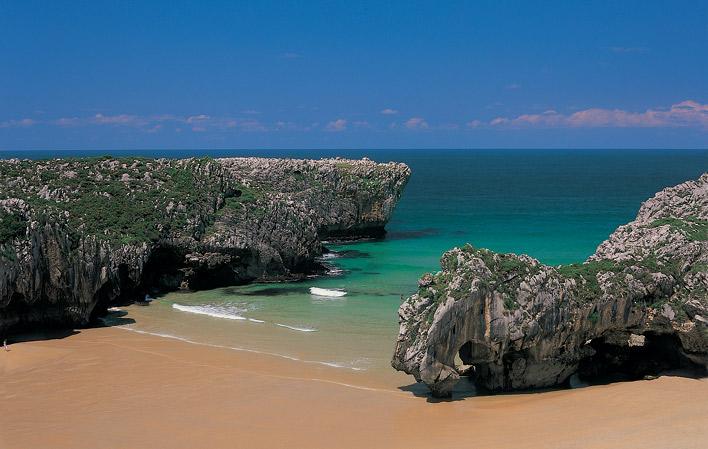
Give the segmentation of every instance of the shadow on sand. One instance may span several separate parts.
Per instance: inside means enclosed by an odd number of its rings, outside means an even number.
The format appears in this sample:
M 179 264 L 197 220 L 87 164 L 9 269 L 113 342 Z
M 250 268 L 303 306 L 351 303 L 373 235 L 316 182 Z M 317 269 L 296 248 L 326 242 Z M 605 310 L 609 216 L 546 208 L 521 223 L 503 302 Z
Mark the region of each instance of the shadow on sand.
M 22 332 L 8 336 L 4 341 L 0 341 L 0 350 L 11 351 L 11 344 L 38 341 L 54 340 L 66 338 L 80 333 L 81 329 L 75 329 L 55 328 L 50 327 L 34 331 Z M 108 311 L 106 316 L 101 318 L 95 322 L 93 322 L 84 328 L 102 328 L 136 323 L 133 318 L 126 318 L 127 312 L 120 310 Z
M 434 397 L 426 385 L 422 382 L 417 382 L 407 385 L 398 387 L 400 391 L 408 392 L 419 398 L 425 398 L 427 402 L 431 403 L 448 402 L 460 401 L 465 399 L 482 395 L 472 381 L 465 377 L 463 377 L 455 386 L 450 397 L 444 398 Z
M 130 324 L 134 324 L 135 320 L 131 318 L 126 318 L 127 312 L 123 310 L 109 310 L 105 316 L 101 318 L 95 323 L 88 327 L 93 327 L 97 328 L 118 326 Z
M 662 377 L 678 377 L 698 380 L 708 377 L 708 373 L 703 370 L 687 368 L 665 370 L 656 375 L 647 375 L 642 378 L 630 377 L 620 374 L 606 376 L 589 380 L 581 380 L 576 373 L 565 383 L 557 387 L 498 392 L 489 390 L 476 386 L 471 378 L 462 376 L 453 389 L 451 396 L 446 398 L 434 397 L 423 382 L 416 382 L 408 385 L 397 387 L 402 391 L 409 392 L 416 397 L 425 398 L 427 402 L 433 403 L 461 401 L 473 397 L 542 394 L 547 392 L 580 389 L 595 386 L 607 385 L 621 382 L 650 381 Z
M 3 343 L 7 342 L 8 347 L 4 350 L 11 351 L 11 345 L 17 343 L 61 339 L 78 334 L 79 330 L 67 329 L 47 329 L 43 330 L 22 333 L 9 336 Z

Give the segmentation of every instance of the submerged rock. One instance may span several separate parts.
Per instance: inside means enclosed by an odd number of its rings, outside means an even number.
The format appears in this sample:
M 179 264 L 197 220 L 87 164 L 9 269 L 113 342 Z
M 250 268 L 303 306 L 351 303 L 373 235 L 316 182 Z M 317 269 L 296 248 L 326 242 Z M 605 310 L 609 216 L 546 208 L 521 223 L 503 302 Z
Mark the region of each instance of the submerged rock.
M 189 159 L 180 160 L 106 157 L 46 161 L 12 160 L 0 161 L 0 335 L 41 325 L 82 326 L 114 303 L 131 302 L 151 292 L 183 288 L 196 289 L 238 284 L 258 280 L 297 279 L 320 269 L 315 257 L 322 255 L 322 239 L 380 237 L 411 173 L 406 164 L 337 159 L 313 160 L 267 159 L 263 158 Z
M 617 229 L 585 263 L 555 267 L 547 266 L 526 255 L 500 254 L 467 246 L 446 252 L 441 259 L 441 271 L 420 278 L 418 292 L 406 300 L 399 309 L 400 328 L 391 365 L 425 383 L 436 396 L 448 396 L 461 374 L 469 375 L 482 387 L 492 390 L 513 390 L 555 386 L 565 383 L 574 372 L 589 377 L 620 373 L 632 379 L 654 374 L 664 369 L 688 366 L 704 370 L 708 365 L 708 173 L 697 179 L 663 190 L 644 203 L 634 221 Z

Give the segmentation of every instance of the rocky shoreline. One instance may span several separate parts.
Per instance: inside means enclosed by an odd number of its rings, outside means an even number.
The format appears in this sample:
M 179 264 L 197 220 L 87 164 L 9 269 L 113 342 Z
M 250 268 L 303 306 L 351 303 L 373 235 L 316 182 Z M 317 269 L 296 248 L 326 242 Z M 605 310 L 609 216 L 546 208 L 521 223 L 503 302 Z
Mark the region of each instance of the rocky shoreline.
M 315 259 L 323 253 L 322 240 L 379 237 L 385 234 L 384 228 L 411 174 L 406 164 L 341 159 L 303 160 L 255 158 L 193 159 L 101 158 L 36 161 L 12 159 L 0 162 L 0 335 L 41 326 L 84 326 L 113 304 L 132 302 L 148 294 L 178 289 L 200 289 L 265 280 L 295 280 L 322 269 Z
M 449 396 L 460 376 L 468 376 L 480 386 L 490 390 L 516 390 L 563 385 L 575 372 L 590 379 L 617 373 L 632 379 L 655 374 L 665 369 L 687 367 L 704 373 L 708 363 L 708 173 L 697 179 L 663 190 L 643 204 L 635 220 L 618 228 L 585 263 L 551 268 L 526 255 L 502 254 L 467 246 L 449 251 L 441 258 L 441 271 L 423 276 L 419 282 L 419 290 L 402 304 L 399 311 L 400 329 L 392 362 L 394 368 L 410 374 L 427 385 L 436 396 Z

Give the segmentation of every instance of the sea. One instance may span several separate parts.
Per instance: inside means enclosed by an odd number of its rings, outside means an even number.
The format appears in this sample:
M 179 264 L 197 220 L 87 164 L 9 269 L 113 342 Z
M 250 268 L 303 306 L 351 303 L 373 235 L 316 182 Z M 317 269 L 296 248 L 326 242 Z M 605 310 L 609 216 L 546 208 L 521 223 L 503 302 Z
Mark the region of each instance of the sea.
M 341 157 L 406 162 L 413 174 L 388 225 L 385 239 L 342 244 L 331 242 L 326 245 L 331 251 L 325 261 L 331 267 L 330 274 L 300 282 L 255 284 L 194 292 L 173 292 L 152 300 L 149 307 L 128 306 L 129 318 L 112 322 L 125 331 L 147 333 L 197 344 L 265 354 L 311 364 L 370 375 L 386 375 L 391 372 L 390 361 L 398 330 L 397 310 L 403 299 L 415 292 L 420 275 L 439 270 L 439 259 L 446 250 L 468 243 L 500 252 L 525 253 L 551 266 L 584 261 L 616 227 L 633 219 L 642 203 L 663 188 L 696 178 L 708 170 L 708 150 L 531 149 L 467 150 L 462 149 L 372 150 L 222 150 L 42 151 L 0 152 L 0 158 L 14 157 L 39 158 L 94 156 L 109 154 L 116 156 L 185 157 L 210 155 L 214 157 L 245 156 L 309 158 Z M 347 292 L 343 297 L 326 297 L 309 294 L 310 286 Z

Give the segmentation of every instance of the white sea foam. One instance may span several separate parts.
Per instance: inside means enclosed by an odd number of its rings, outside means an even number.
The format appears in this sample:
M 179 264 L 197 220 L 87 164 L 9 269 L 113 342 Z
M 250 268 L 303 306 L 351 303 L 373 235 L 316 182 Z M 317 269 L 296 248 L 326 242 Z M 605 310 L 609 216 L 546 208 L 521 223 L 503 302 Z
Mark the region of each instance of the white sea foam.
M 286 328 L 297 331 L 304 332 L 315 332 L 318 330 L 314 328 L 304 327 L 291 326 L 279 323 L 275 323 L 275 325 L 281 327 Z
M 347 293 L 346 291 L 330 289 L 326 289 L 317 287 L 309 287 L 310 294 L 317 296 L 334 297 L 341 297 L 346 295 Z
M 330 252 L 328 253 L 324 253 L 320 258 L 324 260 L 328 259 L 332 259 L 337 258 L 340 256 L 338 253 L 334 252 Z
M 172 307 L 177 310 L 184 312 L 224 319 L 237 320 L 245 320 L 247 319 L 239 314 L 244 310 L 229 307 L 209 305 L 193 306 L 188 306 L 174 303 Z
M 315 364 L 342 369 L 347 369 L 355 371 L 366 371 L 366 368 L 354 366 L 357 362 L 351 364 L 331 362 L 307 360 L 287 355 L 245 348 L 206 343 L 196 341 L 175 335 L 164 333 L 147 331 L 134 328 L 132 325 L 122 325 L 120 326 L 114 326 L 114 328 L 120 329 L 146 335 L 150 335 L 162 338 L 170 339 L 201 346 L 211 347 L 258 354 L 266 355 L 309 364 Z M 341 385 L 357 388 L 361 388 L 355 385 L 343 384 Z M 365 387 L 360 387 L 363 389 L 369 389 Z
M 248 318 L 241 315 L 245 310 L 233 307 L 212 305 L 188 306 L 174 303 L 172 307 L 177 310 L 184 312 L 207 316 L 216 318 L 225 319 L 244 321 L 260 324 L 266 323 L 265 321 L 253 318 Z M 316 328 L 292 326 L 279 323 L 274 323 L 276 326 L 302 332 L 317 332 Z
M 349 369 L 355 371 L 366 371 L 366 368 L 359 367 L 355 366 L 352 364 L 336 362 L 319 362 L 320 364 L 332 367 L 337 368 Z

